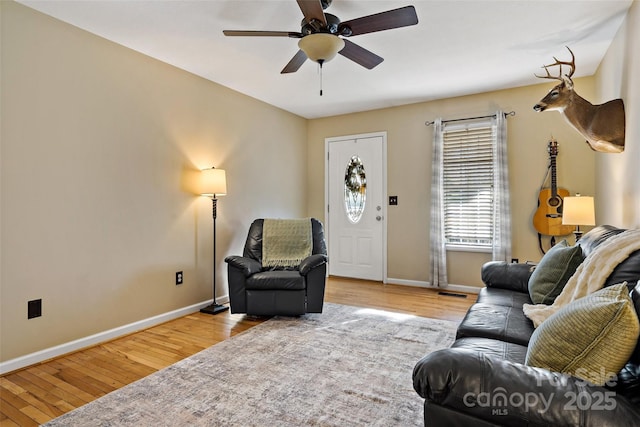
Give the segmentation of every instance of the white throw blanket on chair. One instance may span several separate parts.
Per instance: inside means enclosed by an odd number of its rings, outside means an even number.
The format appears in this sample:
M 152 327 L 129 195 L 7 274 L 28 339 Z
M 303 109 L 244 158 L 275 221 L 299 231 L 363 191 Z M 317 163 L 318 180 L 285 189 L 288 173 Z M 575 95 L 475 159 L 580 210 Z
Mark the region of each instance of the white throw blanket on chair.
M 536 304 L 524 304 L 523 309 L 526 316 L 533 321 L 536 328 L 546 319 L 563 307 L 573 301 L 588 295 L 602 288 L 612 271 L 633 252 L 640 249 L 640 230 L 627 230 L 619 234 L 608 238 L 593 250 L 578 267 L 552 305 Z

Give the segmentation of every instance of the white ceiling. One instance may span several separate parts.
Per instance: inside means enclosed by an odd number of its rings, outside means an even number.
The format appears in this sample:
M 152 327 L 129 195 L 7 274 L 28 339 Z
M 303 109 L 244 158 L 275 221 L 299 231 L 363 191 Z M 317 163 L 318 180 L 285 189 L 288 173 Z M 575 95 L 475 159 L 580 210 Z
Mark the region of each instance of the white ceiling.
M 344 21 L 412 4 L 416 7 L 419 23 L 414 26 L 351 37 L 351 41 L 383 57 L 385 61 L 371 71 L 339 55 L 324 65 L 323 76 L 324 95 L 319 97 L 320 79 L 317 64 L 307 61 L 296 73 L 282 75 L 280 71 L 298 50 L 297 39 L 284 38 L 224 37 L 222 30 L 266 30 L 299 31 L 302 13 L 294 0 L 18 0 L 23 4 L 127 47 L 306 118 L 316 118 L 541 83 L 534 75 L 555 56 L 562 60 L 571 58 L 564 46 L 569 46 L 576 55 L 576 77 L 593 75 L 634 0 L 443 0 L 335 0 L 326 11 Z

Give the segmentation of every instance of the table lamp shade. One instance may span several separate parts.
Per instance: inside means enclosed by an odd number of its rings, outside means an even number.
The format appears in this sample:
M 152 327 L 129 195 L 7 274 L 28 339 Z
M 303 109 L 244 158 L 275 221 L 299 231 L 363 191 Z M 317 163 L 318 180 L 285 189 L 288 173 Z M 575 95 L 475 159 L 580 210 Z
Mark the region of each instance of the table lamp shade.
M 201 195 L 203 196 L 212 197 L 226 195 L 227 190 L 226 187 L 226 177 L 225 170 L 221 169 L 212 168 L 202 170 L 201 179 Z
M 595 221 L 594 198 L 589 196 L 573 196 L 563 198 L 563 208 L 562 225 L 584 225 L 591 226 L 595 225 Z

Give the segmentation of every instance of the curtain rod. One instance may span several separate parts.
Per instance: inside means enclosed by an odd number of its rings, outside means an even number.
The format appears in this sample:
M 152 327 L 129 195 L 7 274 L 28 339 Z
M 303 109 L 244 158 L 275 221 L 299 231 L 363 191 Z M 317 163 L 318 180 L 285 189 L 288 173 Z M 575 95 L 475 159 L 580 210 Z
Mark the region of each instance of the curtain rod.
M 485 116 L 480 116 L 467 118 L 453 119 L 447 120 L 443 120 L 443 123 L 453 122 L 478 119 L 495 117 L 495 114 L 491 115 Z M 515 111 L 510 111 L 512 112 L 503 113 L 505 117 L 511 116 L 515 116 L 516 115 Z M 426 126 L 430 126 L 436 122 L 434 121 L 426 121 L 425 124 Z

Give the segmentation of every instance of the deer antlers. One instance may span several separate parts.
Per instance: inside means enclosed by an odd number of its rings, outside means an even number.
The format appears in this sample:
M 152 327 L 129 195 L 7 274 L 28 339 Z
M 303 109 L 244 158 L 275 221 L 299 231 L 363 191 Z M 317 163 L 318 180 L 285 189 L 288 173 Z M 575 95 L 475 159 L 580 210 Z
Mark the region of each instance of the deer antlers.
M 575 57 L 573 53 L 567 45 L 566 47 L 571 54 L 572 58 L 571 62 L 560 61 L 555 57 L 552 58 L 557 62 L 547 65 L 543 65 L 547 75 L 545 76 L 540 76 L 535 74 L 536 77 L 541 78 L 560 80 L 563 81 L 562 72 L 562 65 L 568 65 L 570 68 L 570 73 L 564 76 L 570 79 L 575 71 Z M 560 67 L 558 76 L 552 76 L 549 72 L 548 67 L 552 67 L 554 66 L 558 66 Z

